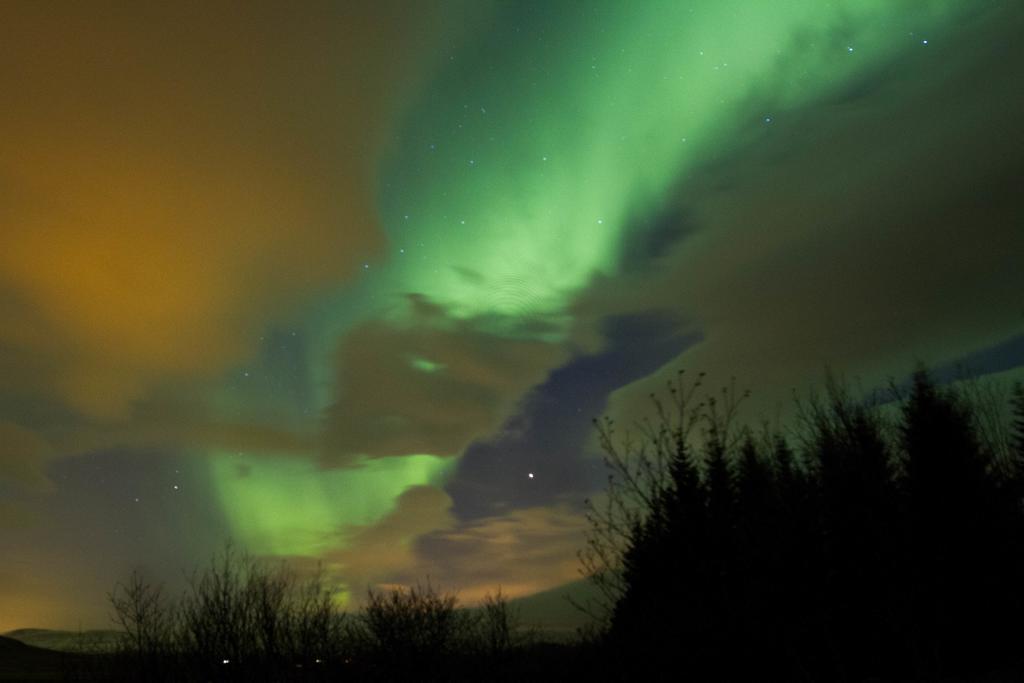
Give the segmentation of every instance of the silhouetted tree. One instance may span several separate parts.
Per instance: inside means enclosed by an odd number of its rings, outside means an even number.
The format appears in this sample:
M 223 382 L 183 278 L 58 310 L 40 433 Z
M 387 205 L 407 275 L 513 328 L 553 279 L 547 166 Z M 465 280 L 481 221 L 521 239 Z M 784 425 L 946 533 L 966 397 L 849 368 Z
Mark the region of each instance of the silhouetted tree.
M 668 542 L 668 536 L 680 534 L 680 529 L 668 527 L 669 519 L 676 525 L 690 518 L 690 508 L 703 510 L 703 505 L 695 505 L 694 497 L 702 493 L 697 469 L 687 452 L 689 439 L 701 418 L 703 405 L 694 401 L 701 384 L 700 376 L 689 386 L 684 385 L 682 371 L 674 382 L 668 383 L 669 405 L 651 395 L 657 417 L 656 422 L 646 421 L 639 426 L 639 436 L 627 433 L 621 440 L 611 419 L 594 420 L 608 473 L 606 494 L 585 501 L 590 530 L 586 545 L 579 553 L 582 573 L 593 581 L 600 595 L 595 604 L 578 605 L 602 625 L 609 626 L 616 612 L 630 612 L 632 601 L 623 602 L 627 587 L 638 583 L 628 578 L 633 566 L 647 567 L 649 563 L 639 558 L 649 546 Z
M 186 591 L 178 600 L 166 599 L 163 589 L 135 573 L 110 594 L 115 620 L 124 633 L 115 652 L 75 660 L 70 676 L 77 680 L 176 681 L 293 681 L 351 680 L 368 681 L 473 681 L 566 680 L 572 671 L 589 667 L 567 646 L 538 653 L 533 631 L 523 626 L 518 611 L 501 591 L 486 595 L 477 609 L 460 608 L 455 594 L 438 591 L 430 584 L 369 591 L 365 605 L 352 615 L 340 611 L 321 571 L 300 578 L 284 565 L 257 560 L 229 545 L 205 567 L 193 573 Z
M 822 540 L 822 558 L 825 568 L 825 599 L 829 607 L 822 623 L 834 664 L 841 676 L 863 676 L 866 671 L 878 670 L 896 637 L 884 586 L 893 576 L 894 531 L 891 526 L 896 503 L 889 449 L 884 438 L 885 427 L 878 411 L 869 403 L 854 401 L 847 389 L 832 377 L 827 377 L 825 397 L 811 401 L 806 410 L 809 451 L 817 470 Z
M 980 627 L 967 632 L 962 626 L 984 616 L 983 608 L 993 607 L 985 599 L 983 566 L 992 567 L 986 525 L 989 506 L 996 492 L 986 474 L 986 467 L 967 409 L 952 392 L 936 388 L 924 371 L 914 373 L 912 390 L 903 408 L 901 435 L 904 450 L 908 512 L 909 588 L 911 599 L 912 629 L 918 671 L 931 675 L 970 664 L 957 658 L 957 653 L 976 649 L 963 647 L 962 639 L 978 640 Z
M 161 586 L 146 581 L 139 571 L 134 571 L 125 583 L 118 583 L 108 597 L 114 611 L 114 622 L 122 631 L 121 639 L 117 644 L 117 653 L 130 669 L 134 678 L 140 681 L 153 681 L 166 680 L 164 670 L 167 658 L 174 653 L 172 636 L 175 626 L 175 614 L 171 609 Z
M 799 403 L 798 452 L 778 433 L 765 432 L 759 439 L 733 427 L 737 394 L 697 402 L 696 387 L 669 386 L 674 412 L 655 401 L 658 426 L 641 429 L 644 440 L 616 441 L 610 429 L 601 433 L 614 481 L 635 484 L 610 488 L 605 508 L 614 514 L 590 518 L 598 528 L 592 537 L 617 542 L 598 568 L 616 580 L 608 631 L 609 651 L 619 653 L 619 676 L 671 680 L 687 675 L 699 680 L 861 680 L 868 677 L 927 678 L 969 675 L 1011 661 L 1024 630 L 1019 617 L 1024 606 L 1024 519 L 1020 481 L 1024 435 L 1024 390 L 1015 389 L 1010 428 L 992 421 L 1004 412 L 977 401 L 979 394 L 951 387 L 937 387 L 923 370 L 914 374 L 906 397 L 896 395 L 899 411 L 886 411 L 876 399 L 856 400 L 842 383 L 828 377 L 823 394 Z M 1011 443 L 1010 456 L 999 456 L 997 444 Z M 1011 439 L 991 438 L 1008 429 Z M 638 492 L 627 503 L 624 492 Z M 990 436 L 978 437 L 983 424 Z

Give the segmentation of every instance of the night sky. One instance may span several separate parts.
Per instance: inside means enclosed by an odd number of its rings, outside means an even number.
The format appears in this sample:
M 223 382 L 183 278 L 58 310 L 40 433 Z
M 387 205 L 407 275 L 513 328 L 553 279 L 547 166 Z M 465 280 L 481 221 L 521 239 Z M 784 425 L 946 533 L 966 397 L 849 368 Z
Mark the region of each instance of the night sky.
M 651 411 L 648 396 L 682 368 L 752 389 L 745 414 L 754 422 L 787 414 L 792 394 L 821 381 L 826 366 L 870 389 L 907 374 L 919 360 L 942 371 L 965 361 L 977 372 L 1020 377 L 1024 366 L 1024 5 L 1017 0 L 685 0 L 629 2 L 375 2 L 360 3 L 3 3 L 0 14 L 0 627 L 107 627 L 106 593 L 136 566 L 173 586 L 229 538 L 258 555 L 287 559 L 300 569 L 322 562 L 355 606 L 368 587 L 410 584 L 427 576 L 469 602 L 498 587 L 518 597 L 577 580 L 583 501 L 606 481 L 591 420 L 606 413 L 625 425 Z

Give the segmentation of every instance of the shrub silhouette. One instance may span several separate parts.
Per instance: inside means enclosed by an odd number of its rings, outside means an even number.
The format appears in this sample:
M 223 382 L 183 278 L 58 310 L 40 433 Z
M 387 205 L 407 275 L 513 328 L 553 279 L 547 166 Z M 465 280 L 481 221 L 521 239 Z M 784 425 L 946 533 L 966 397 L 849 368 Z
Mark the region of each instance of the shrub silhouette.
M 102 664 L 104 670 L 87 672 L 81 677 L 141 681 L 216 680 L 276 681 L 283 680 L 317 680 L 327 675 L 328 668 L 338 668 L 346 650 L 345 616 L 335 609 L 331 592 L 320 572 L 301 580 L 284 566 L 260 562 L 228 545 L 205 570 L 192 573 L 186 593 L 177 601 L 168 601 L 161 587 L 146 582 L 137 571 L 125 582 L 118 584 L 109 596 L 114 620 L 124 633 L 115 656 L 93 660 L 94 668 Z
M 532 643 L 536 637 L 535 630 L 524 628 L 519 610 L 511 605 L 499 587 L 496 592 L 485 595 L 480 605 L 477 627 L 479 642 L 483 645 L 485 654 L 493 658 L 503 659 L 516 649 Z
M 203 569 L 192 574 L 186 592 L 177 600 L 169 600 L 161 587 L 147 581 L 136 571 L 108 596 L 122 636 L 114 653 L 78 661 L 68 677 L 86 680 L 167 681 L 204 681 L 407 680 L 513 680 L 546 678 L 544 674 L 524 673 L 530 666 L 525 654 L 533 642 L 501 591 L 486 596 L 478 609 L 460 609 L 456 595 L 438 591 L 429 582 L 409 588 L 370 590 L 362 610 L 350 615 L 339 611 L 322 573 L 300 579 L 284 565 L 261 562 L 228 546 Z
M 136 569 L 126 582 L 117 584 L 108 597 L 113 608 L 115 624 L 122 630 L 122 636 L 115 646 L 126 666 L 138 674 L 139 680 L 158 680 L 160 669 L 166 659 L 173 654 L 174 617 L 161 587 L 148 583 Z
M 639 436 L 618 437 L 610 420 L 596 423 L 611 475 L 605 498 L 589 503 L 592 531 L 580 560 L 605 597 L 606 651 L 618 653 L 618 676 L 669 680 L 688 675 L 697 680 L 861 680 L 868 677 L 923 678 L 966 676 L 1013 664 L 1024 629 L 1019 619 L 1024 593 L 1019 577 L 1024 565 L 1023 467 L 1024 389 L 1014 389 L 1009 464 L 978 434 L 982 409 L 967 390 L 936 387 L 924 370 L 915 373 L 906 396 L 894 394 L 899 410 L 894 413 L 876 400 L 855 400 L 841 382 L 828 378 L 824 394 L 799 402 L 798 419 L 788 430 L 738 428 L 733 417 L 742 398 L 732 389 L 700 401 L 701 378 L 686 386 L 682 373 L 669 387 L 669 402 L 654 399 L 655 420 L 639 425 Z
M 457 597 L 450 593 L 440 593 L 428 583 L 424 585 L 387 591 L 369 590 L 366 606 L 360 616 L 360 622 L 371 652 L 387 654 L 379 661 L 387 678 L 406 678 L 417 675 L 427 681 L 440 677 L 443 663 L 461 646 L 460 639 L 465 636 L 464 629 L 470 626 L 464 615 L 457 610 Z

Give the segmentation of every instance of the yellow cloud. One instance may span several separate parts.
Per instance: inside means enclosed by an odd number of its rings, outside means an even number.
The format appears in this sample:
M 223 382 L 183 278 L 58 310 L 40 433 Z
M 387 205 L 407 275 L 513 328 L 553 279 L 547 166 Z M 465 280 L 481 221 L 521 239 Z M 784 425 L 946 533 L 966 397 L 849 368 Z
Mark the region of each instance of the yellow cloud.
M 406 81 L 431 30 L 421 30 L 429 11 L 383 2 L 360 8 L 321 6 L 296 14 L 288 6 L 238 8 L 210 3 L 129 8 L 116 14 L 73 5 L 56 14 L 39 4 L 6 7 L 0 33 L 0 88 L 6 95 L 0 114 L 0 207 L 0 345 L 17 391 L 59 398 L 85 414 L 107 418 L 127 415 L 131 404 L 167 378 L 207 377 L 253 352 L 256 331 L 269 320 L 283 317 L 312 293 L 343 281 L 384 245 L 373 203 L 376 159 L 395 101 L 379 84 Z

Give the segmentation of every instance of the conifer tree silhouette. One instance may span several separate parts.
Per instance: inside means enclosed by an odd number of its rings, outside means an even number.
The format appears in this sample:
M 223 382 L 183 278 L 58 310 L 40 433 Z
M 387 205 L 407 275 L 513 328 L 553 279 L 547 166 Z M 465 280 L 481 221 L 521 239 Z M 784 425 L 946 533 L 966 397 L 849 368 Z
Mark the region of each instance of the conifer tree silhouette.
M 696 409 L 701 430 L 683 429 L 694 421 L 672 420 L 656 401 L 661 427 L 645 431 L 646 444 L 629 443 L 615 451 L 613 462 L 650 472 L 650 495 L 635 498 L 628 524 L 617 528 L 623 535 L 618 591 L 607 634 L 620 665 L 619 678 L 722 680 L 862 680 L 869 677 L 931 679 L 970 675 L 1012 664 L 1024 629 L 1019 616 L 1024 608 L 1024 488 L 1024 389 L 1015 388 L 1012 406 L 1012 467 L 1001 466 L 976 432 L 979 409 L 970 392 L 935 385 L 925 370 L 914 373 L 907 396 L 895 396 L 899 410 L 886 412 L 873 400 L 855 400 L 842 383 L 829 378 L 823 395 L 801 403 L 797 450 L 779 432 L 754 435 L 730 426 L 735 403 L 702 401 Z
M 990 560 L 989 530 L 985 523 L 995 491 L 986 475 L 986 467 L 967 410 L 952 393 L 938 389 L 922 369 L 914 374 L 911 393 L 904 407 L 901 434 L 904 453 L 909 512 L 908 519 L 909 580 L 913 620 L 912 632 L 919 635 L 915 647 L 919 670 L 929 674 L 970 665 L 956 656 L 957 652 L 977 649 L 981 628 L 966 630 L 964 624 L 976 623 L 986 615 L 978 607 L 992 605 L 984 596 L 984 567 Z M 962 638 L 971 639 L 971 645 L 965 648 Z

